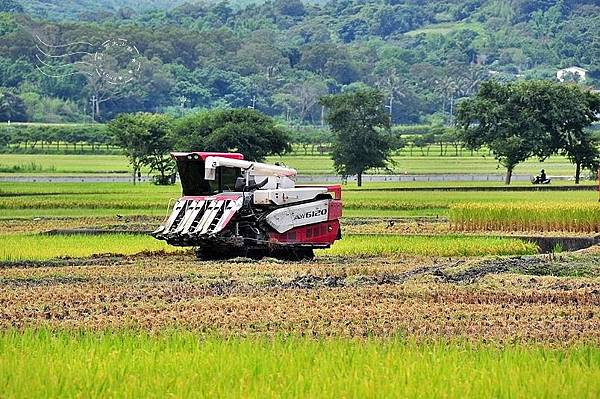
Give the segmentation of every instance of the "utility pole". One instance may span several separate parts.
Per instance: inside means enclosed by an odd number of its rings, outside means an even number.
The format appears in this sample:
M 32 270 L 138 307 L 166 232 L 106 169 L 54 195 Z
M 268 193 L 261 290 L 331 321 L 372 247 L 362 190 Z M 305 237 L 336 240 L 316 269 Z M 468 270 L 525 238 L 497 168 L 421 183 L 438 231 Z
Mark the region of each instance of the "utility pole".
M 452 93 L 450 100 L 450 126 L 453 126 L 453 95 Z
M 390 121 L 392 120 L 393 116 L 393 106 L 394 96 L 392 92 L 390 95 L 389 104 L 384 106 L 386 107 L 384 108 L 388 108 L 390 117 Z
M 252 105 L 250 106 L 248 106 L 248 108 L 253 109 L 255 109 L 256 99 L 256 95 L 253 95 L 252 100 Z
M 92 121 L 95 121 L 96 112 L 98 99 L 96 95 L 93 95 L 91 99 L 92 107 Z
M 187 97 L 183 96 L 181 96 L 177 99 L 179 100 L 180 108 L 180 115 L 182 116 L 184 115 L 184 111 L 185 105 L 187 101 Z

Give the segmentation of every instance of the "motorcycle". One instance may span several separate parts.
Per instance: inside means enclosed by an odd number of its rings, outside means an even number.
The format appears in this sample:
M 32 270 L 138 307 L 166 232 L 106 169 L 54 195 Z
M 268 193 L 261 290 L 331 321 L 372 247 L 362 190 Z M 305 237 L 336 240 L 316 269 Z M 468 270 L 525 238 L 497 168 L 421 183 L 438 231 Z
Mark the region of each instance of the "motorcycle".
M 541 177 L 537 176 L 533 179 L 531 179 L 531 183 L 535 185 L 543 184 L 543 185 L 552 183 L 550 178 L 542 179 Z

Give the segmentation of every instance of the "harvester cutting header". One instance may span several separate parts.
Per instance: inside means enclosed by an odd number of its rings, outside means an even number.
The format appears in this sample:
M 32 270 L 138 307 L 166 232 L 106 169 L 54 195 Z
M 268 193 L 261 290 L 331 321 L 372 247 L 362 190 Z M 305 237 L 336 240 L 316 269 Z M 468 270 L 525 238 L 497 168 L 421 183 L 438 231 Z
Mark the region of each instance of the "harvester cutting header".
M 323 186 L 295 186 L 296 170 L 282 166 L 246 161 L 241 153 L 226 153 L 191 152 L 189 153 L 171 153 L 176 162 L 184 194 L 175 204 L 170 216 L 152 234 L 155 238 L 167 241 L 171 245 L 197 247 L 198 256 L 205 259 L 226 258 L 238 256 L 260 257 L 269 256 L 291 259 L 312 258 L 314 249 L 327 248 L 341 237 L 340 218 L 342 214 L 341 185 Z

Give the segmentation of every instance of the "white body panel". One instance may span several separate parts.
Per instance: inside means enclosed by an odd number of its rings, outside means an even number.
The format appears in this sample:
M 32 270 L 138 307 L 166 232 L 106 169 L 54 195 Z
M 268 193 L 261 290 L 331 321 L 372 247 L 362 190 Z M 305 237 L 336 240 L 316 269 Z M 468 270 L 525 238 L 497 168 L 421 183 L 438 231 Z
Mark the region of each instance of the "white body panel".
M 263 189 L 255 191 L 253 194 L 254 198 L 253 199 L 254 204 L 267 205 L 275 204 L 276 205 L 283 205 L 314 199 L 317 195 L 322 194 L 327 192 L 327 189 L 322 187 L 317 187 L 313 188 L 299 188 L 283 189 L 267 190 Z
M 295 182 L 292 177 L 282 176 L 274 176 L 254 175 L 254 180 L 258 183 L 262 182 L 266 178 L 268 179 L 268 183 L 260 189 L 262 190 L 273 189 L 289 189 L 295 187 Z
M 295 169 L 274 165 L 221 157 L 216 157 L 208 156 L 205 161 L 205 180 L 215 180 L 216 172 L 216 168 L 221 166 L 228 167 L 239 168 L 254 176 L 266 176 L 293 177 L 297 175 L 297 171 Z
M 322 200 L 305 204 L 291 206 L 275 210 L 269 214 L 266 218 L 267 223 L 279 233 L 283 233 L 295 227 L 328 221 L 329 200 Z

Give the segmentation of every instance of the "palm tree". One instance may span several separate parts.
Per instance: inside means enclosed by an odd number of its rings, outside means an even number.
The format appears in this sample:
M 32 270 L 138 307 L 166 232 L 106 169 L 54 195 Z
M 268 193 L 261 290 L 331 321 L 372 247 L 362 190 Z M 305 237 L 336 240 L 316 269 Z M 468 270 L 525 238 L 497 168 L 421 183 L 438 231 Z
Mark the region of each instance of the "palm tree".
M 445 115 L 446 113 L 446 106 L 449 99 L 452 106 L 453 99 L 458 90 L 459 87 L 455 78 L 449 76 L 445 76 L 440 80 L 435 80 L 436 86 L 434 90 L 436 92 L 442 96 L 442 114 Z
M 383 76 L 377 81 L 376 86 L 382 90 L 385 95 L 389 98 L 389 104 L 385 107 L 389 109 L 390 118 L 393 118 L 393 111 L 394 101 L 398 98 L 402 98 L 406 97 L 407 93 L 406 85 L 408 80 L 402 78 L 395 68 L 392 68 Z

